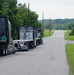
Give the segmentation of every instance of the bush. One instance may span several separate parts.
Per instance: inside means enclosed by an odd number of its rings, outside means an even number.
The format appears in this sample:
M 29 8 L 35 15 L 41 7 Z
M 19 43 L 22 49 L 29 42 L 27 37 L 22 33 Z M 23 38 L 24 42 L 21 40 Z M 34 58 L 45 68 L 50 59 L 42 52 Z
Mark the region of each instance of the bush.
M 69 34 L 70 35 L 74 35 L 74 26 Z

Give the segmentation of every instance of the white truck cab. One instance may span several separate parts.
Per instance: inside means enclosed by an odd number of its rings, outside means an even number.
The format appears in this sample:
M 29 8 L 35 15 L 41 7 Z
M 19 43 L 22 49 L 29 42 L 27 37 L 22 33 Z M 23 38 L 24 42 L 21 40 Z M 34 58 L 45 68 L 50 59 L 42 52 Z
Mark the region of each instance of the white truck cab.
M 20 26 L 18 29 L 18 37 L 19 35 L 18 40 L 14 40 L 13 42 L 14 46 L 15 47 L 17 51 L 28 50 L 30 49 L 28 48 L 32 48 L 36 47 L 36 38 L 35 40 L 36 36 L 35 38 L 35 32 L 34 27 L 30 26 Z

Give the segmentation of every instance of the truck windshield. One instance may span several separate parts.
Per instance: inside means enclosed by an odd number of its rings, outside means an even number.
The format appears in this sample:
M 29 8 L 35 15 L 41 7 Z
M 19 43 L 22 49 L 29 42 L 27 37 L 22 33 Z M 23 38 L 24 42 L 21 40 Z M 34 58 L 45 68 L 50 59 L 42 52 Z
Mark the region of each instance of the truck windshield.
M 4 33 L 4 18 L 0 18 L 0 38 Z
M 40 32 L 37 33 L 37 38 L 40 38 Z
M 24 30 L 20 30 L 20 39 L 23 40 L 25 39 L 25 31 Z
M 34 39 L 33 38 L 33 31 L 31 29 L 30 31 L 26 31 L 26 34 L 25 39 L 30 40 Z
M 20 39 L 23 40 L 25 39 L 25 28 L 24 27 L 20 27 L 19 31 Z

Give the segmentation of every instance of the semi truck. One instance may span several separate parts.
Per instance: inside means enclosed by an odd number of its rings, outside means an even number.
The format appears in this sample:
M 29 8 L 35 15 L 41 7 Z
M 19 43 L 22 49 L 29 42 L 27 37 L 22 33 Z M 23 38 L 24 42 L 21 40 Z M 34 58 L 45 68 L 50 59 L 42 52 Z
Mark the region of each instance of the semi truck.
M 13 44 L 13 40 L 11 34 L 11 24 L 8 18 L 9 17 L 1 16 L 0 17 L 0 55 L 6 55 L 11 53 L 15 53 L 15 50 Z
M 42 29 L 40 28 L 36 28 L 36 44 L 38 45 L 43 43 L 42 34 Z
M 36 31 L 34 27 L 32 26 L 22 26 L 18 27 L 18 40 L 14 40 L 13 42 L 14 46 L 15 47 L 17 51 L 21 51 L 28 50 L 31 48 L 37 47 L 36 46 Z

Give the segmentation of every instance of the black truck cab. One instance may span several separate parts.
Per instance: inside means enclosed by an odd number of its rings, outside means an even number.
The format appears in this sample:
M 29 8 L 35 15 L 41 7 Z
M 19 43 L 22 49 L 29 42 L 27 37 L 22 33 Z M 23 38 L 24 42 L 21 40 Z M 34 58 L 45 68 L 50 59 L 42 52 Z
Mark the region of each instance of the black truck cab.
M 1 17 L 0 18 L 0 55 L 5 55 L 11 53 L 15 53 L 15 50 L 12 49 L 14 49 L 13 44 L 13 40 L 11 34 L 11 24 L 8 18 L 8 17 L 3 16 Z

